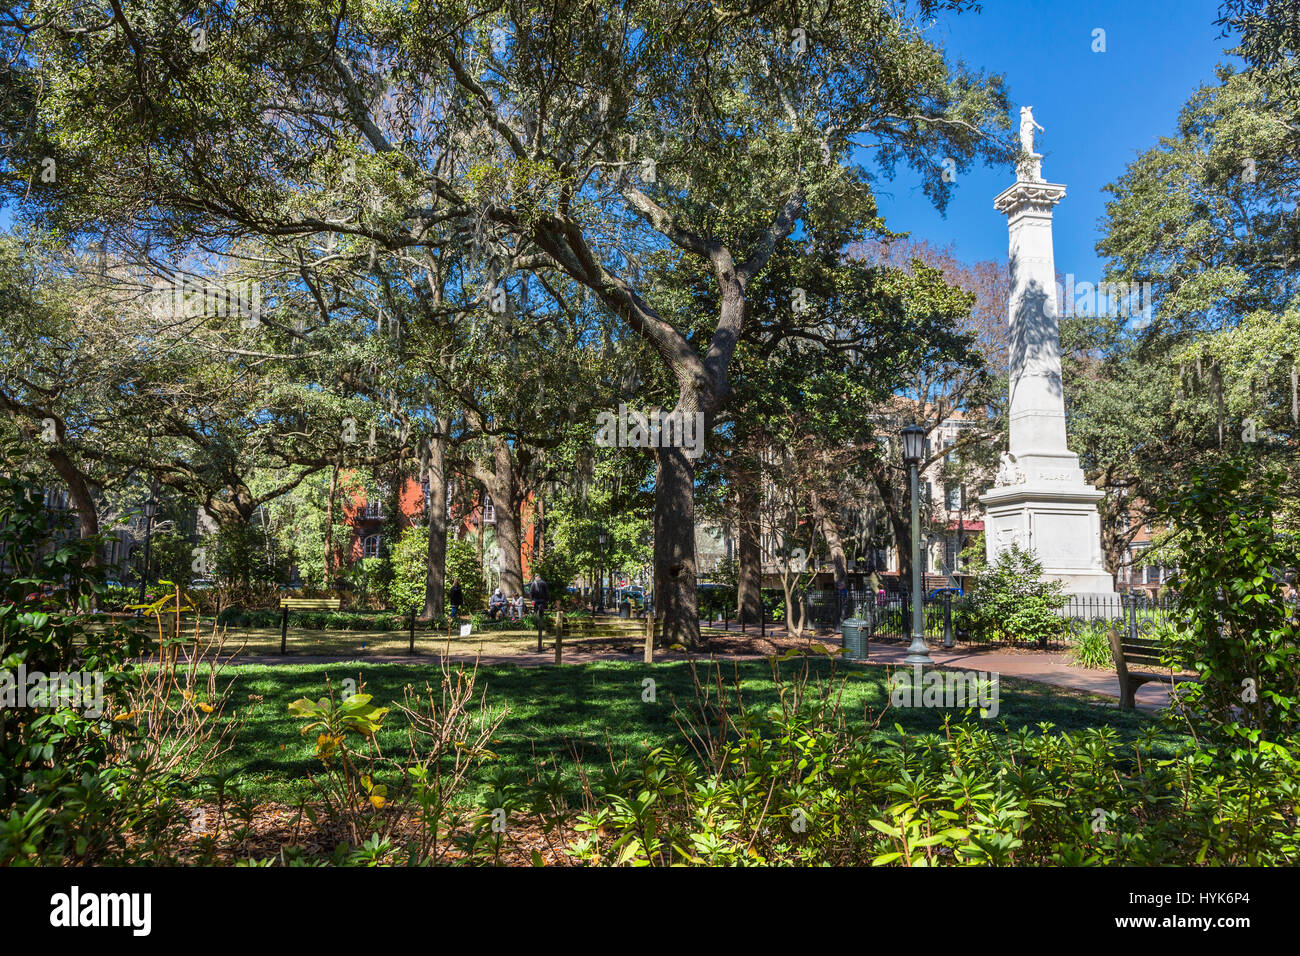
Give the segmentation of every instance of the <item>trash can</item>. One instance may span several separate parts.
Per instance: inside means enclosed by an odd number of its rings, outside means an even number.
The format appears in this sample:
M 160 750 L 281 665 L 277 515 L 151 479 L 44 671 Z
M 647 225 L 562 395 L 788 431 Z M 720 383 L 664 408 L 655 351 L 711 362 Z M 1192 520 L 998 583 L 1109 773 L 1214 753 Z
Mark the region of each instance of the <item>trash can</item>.
M 855 617 L 844 620 L 841 625 L 842 645 L 845 651 L 844 658 L 852 660 L 866 660 L 869 652 L 869 622 L 862 618 Z
M 619 619 L 630 619 L 631 615 L 631 607 L 630 603 L 626 598 L 619 604 Z

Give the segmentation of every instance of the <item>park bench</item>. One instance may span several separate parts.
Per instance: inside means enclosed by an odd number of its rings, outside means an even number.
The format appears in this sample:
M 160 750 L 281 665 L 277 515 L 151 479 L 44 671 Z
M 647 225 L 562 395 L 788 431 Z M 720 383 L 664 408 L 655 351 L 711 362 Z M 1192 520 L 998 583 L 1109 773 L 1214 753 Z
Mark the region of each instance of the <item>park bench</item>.
M 1135 694 L 1138 687 L 1147 682 L 1156 681 L 1168 682 L 1173 687 L 1178 679 L 1161 659 L 1161 644 L 1157 639 L 1134 636 L 1126 626 L 1121 632 L 1121 628 L 1111 628 L 1107 633 L 1120 684 L 1120 710 L 1131 710 L 1135 709 Z M 1131 670 L 1130 665 L 1141 667 L 1165 667 L 1169 673 L 1158 673 L 1142 670 Z
M 657 624 L 653 618 L 643 620 L 611 618 L 573 617 L 557 612 L 555 620 L 555 663 L 560 665 L 562 658 L 562 647 L 565 641 L 580 647 L 587 644 L 624 642 L 645 645 L 645 662 L 652 661 L 653 647 L 658 635 Z M 539 636 L 539 652 L 541 649 Z
M 281 654 L 286 654 L 288 614 L 292 610 L 339 611 L 342 601 L 338 598 L 282 598 L 280 602 L 282 613 Z

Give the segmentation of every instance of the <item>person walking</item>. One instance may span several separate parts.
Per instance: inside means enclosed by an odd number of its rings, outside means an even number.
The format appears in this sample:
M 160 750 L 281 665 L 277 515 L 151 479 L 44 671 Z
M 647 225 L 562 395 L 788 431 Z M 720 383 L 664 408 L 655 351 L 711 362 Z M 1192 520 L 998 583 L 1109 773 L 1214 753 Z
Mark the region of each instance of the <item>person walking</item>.
M 541 577 L 540 573 L 535 572 L 529 587 L 529 596 L 533 603 L 534 612 L 538 615 L 539 622 L 544 616 L 549 599 L 549 588 L 547 582 Z
M 454 622 L 458 617 L 459 611 L 463 603 L 463 592 L 458 579 L 454 579 L 448 594 L 448 602 L 450 606 L 450 620 Z

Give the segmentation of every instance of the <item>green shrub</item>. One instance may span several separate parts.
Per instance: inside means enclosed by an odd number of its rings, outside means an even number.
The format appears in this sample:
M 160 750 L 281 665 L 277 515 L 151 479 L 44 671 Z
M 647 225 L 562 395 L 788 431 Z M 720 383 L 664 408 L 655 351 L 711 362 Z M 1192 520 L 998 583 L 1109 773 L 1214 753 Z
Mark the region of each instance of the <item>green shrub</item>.
M 968 623 L 975 639 L 1025 641 L 1044 646 L 1062 635 L 1066 623 L 1056 612 L 1068 602 L 1061 582 L 1042 580 L 1042 566 L 1033 551 L 1013 542 L 1007 549 L 1000 553 L 996 562 L 975 575 L 971 590 Z
M 400 630 L 409 626 L 408 614 L 389 612 L 345 611 L 292 611 L 288 616 L 289 627 L 312 630 L 376 631 Z M 231 607 L 223 610 L 217 617 L 218 626 L 238 628 L 280 628 L 282 620 L 282 611 L 269 609 L 249 610 L 238 607 Z
M 104 584 L 102 590 L 97 593 L 97 605 L 99 610 L 107 612 L 119 612 L 123 610 L 129 605 L 137 602 L 139 595 L 138 588 L 120 584 L 114 585 Z
M 677 721 L 681 728 L 699 728 L 675 746 L 657 748 L 631 766 L 608 771 L 599 780 L 595 809 L 579 815 L 571 856 L 586 863 L 605 865 L 920 865 L 1079 866 L 1295 865 L 1300 859 L 1294 835 L 1298 739 L 1263 753 L 1248 764 L 1227 762 L 1210 774 L 1194 743 L 1159 743 L 1159 725 L 1125 744 L 1111 728 L 1062 733 L 1048 725 L 1011 732 L 971 717 L 950 722 L 941 733 L 894 736 L 858 719 L 850 720 L 840 708 L 842 678 L 827 683 L 783 681 L 782 704 L 765 712 L 740 706 L 739 690 L 713 671 L 700 675 L 699 686 L 717 689 Z
M 567 593 L 567 589 L 577 575 L 580 569 L 579 562 L 566 552 L 552 545 L 547 550 L 542 560 L 534 563 L 532 570 L 540 574 L 548 583 L 553 600 L 561 600 Z
M 133 660 L 150 649 L 148 637 L 125 625 L 110 623 L 94 629 L 89 611 L 92 591 L 103 591 L 99 569 L 91 565 L 99 540 L 76 538 L 64 515 L 47 511 L 38 485 L 0 474 L 0 682 L 0 865 L 125 860 L 130 836 L 148 845 L 176 824 L 168 777 L 151 772 L 147 762 L 120 759 L 142 741 L 133 722 L 114 720 L 115 708 L 138 678 Z M 84 685 L 90 700 L 57 697 L 23 701 L 18 695 L 21 675 L 94 674 Z M 98 683 L 103 696 L 92 693 Z
M 1178 497 L 1164 505 L 1176 533 L 1181 562 L 1171 585 L 1178 595 L 1177 632 L 1170 658 L 1194 670 L 1200 681 L 1186 688 L 1181 700 L 1198 733 L 1210 732 L 1240 758 L 1243 749 L 1253 757 L 1272 743 L 1295 733 L 1300 719 L 1300 628 L 1285 600 L 1285 572 L 1300 567 L 1300 540 L 1275 525 L 1283 475 L 1257 472 L 1248 459 L 1222 461 L 1196 475 Z
M 462 611 L 466 609 L 476 610 L 486 607 L 488 593 L 482 568 L 477 551 L 476 539 L 472 538 L 448 539 L 446 559 L 446 591 L 449 591 L 453 581 L 458 580 L 462 589 L 464 601 Z
M 1069 654 L 1072 662 L 1079 666 L 1091 669 L 1115 670 L 1114 661 L 1109 642 L 1108 632 L 1111 627 L 1124 627 L 1123 622 L 1109 622 L 1100 620 L 1087 622 L 1075 630 L 1071 637 Z
M 403 530 L 391 554 L 392 578 L 388 586 L 389 603 L 400 611 L 408 612 L 412 609 L 422 609 L 425 601 L 428 560 L 429 533 L 426 525 L 412 525 Z

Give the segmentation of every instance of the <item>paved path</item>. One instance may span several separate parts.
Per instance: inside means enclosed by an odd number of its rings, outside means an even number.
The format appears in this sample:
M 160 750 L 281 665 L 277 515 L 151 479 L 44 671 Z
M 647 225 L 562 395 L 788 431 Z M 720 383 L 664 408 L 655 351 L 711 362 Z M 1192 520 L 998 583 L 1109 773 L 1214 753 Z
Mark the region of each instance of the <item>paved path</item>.
M 970 647 L 947 650 L 939 647 L 931 649 L 931 657 L 937 666 L 993 672 L 1003 676 L 1035 681 L 1112 697 L 1118 699 L 1120 692 L 1118 677 L 1114 672 L 1081 668 L 1069 663 L 1064 653 L 1046 652 L 1013 653 L 997 648 Z M 1140 687 L 1135 695 L 1138 709 L 1154 711 L 1166 705 L 1170 698 L 1169 685 L 1151 682 Z M 900 664 L 907 655 L 906 645 L 872 643 L 867 663 L 876 664 Z

